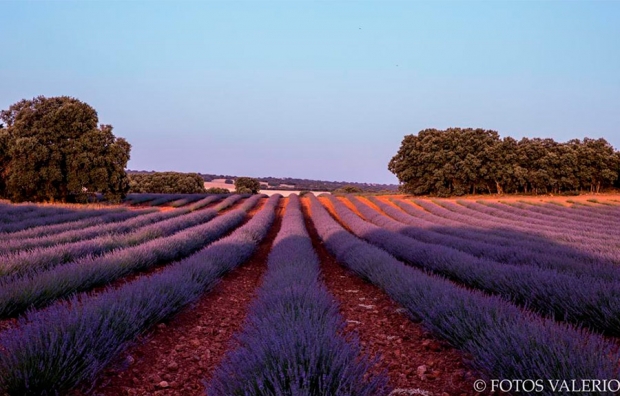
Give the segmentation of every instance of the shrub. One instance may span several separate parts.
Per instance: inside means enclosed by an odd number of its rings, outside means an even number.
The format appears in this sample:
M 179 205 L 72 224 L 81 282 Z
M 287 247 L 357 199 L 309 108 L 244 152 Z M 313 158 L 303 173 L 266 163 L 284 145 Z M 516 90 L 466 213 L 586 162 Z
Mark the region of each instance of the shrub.
M 346 185 L 335 190 L 334 193 L 342 193 L 347 194 L 358 193 L 362 193 L 365 191 L 364 190 L 358 187 L 350 185 Z
M 240 177 L 236 179 L 235 184 L 236 192 L 239 194 L 257 194 L 260 190 L 260 183 L 258 180 L 248 177 Z
M 202 178 L 199 174 L 195 173 L 165 172 L 155 172 L 146 174 L 129 174 L 130 184 L 130 192 L 135 193 L 150 193 L 173 194 L 188 194 L 205 193 L 204 182 Z

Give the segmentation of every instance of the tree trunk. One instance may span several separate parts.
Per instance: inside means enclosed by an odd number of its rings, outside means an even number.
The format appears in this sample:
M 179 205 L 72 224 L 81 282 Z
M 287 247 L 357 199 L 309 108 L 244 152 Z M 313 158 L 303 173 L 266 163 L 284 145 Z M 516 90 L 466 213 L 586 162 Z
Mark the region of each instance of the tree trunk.
M 497 181 L 495 181 L 496 185 L 497 192 L 498 194 L 503 195 L 503 189 L 499 182 Z

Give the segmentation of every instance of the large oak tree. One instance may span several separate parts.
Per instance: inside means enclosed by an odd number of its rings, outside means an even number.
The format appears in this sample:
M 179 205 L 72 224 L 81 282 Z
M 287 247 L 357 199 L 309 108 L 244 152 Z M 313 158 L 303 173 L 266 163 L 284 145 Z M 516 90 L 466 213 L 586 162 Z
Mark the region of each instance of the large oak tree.
M 115 137 L 110 125 L 98 125 L 97 111 L 89 105 L 74 98 L 65 96 L 48 98 L 40 96 L 31 100 L 21 100 L 0 113 L 0 119 L 6 124 L 0 131 L 0 194 L 16 202 L 29 201 L 46 201 L 77 202 L 84 201 L 89 193 L 100 192 L 109 200 L 118 201 L 127 193 L 129 185 L 125 169 L 129 159 L 131 146 L 125 139 Z

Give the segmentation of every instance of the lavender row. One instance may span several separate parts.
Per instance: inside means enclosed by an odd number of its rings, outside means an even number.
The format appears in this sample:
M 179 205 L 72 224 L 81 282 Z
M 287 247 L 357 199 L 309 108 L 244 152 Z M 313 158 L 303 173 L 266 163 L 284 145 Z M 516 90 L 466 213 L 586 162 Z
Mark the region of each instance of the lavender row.
M 588 221 L 592 218 L 586 218 L 578 214 L 560 213 L 535 205 L 529 205 L 525 208 L 516 203 L 508 203 L 506 204 L 480 201 L 479 204 L 490 208 L 499 210 L 511 216 L 517 216 L 521 217 L 522 221 L 528 222 L 535 221 L 543 227 L 548 228 L 557 229 L 557 224 L 561 223 L 572 230 L 578 230 L 589 235 L 603 235 L 604 238 L 609 239 L 611 232 L 616 232 L 620 230 L 617 224 L 597 222 L 599 224 L 592 224 Z
M 163 196 L 149 202 L 150 207 L 151 206 L 158 206 L 178 200 L 183 198 L 186 197 L 186 194 L 171 194 L 167 196 Z
M 113 209 L 83 209 L 65 212 L 49 216 L 41 217 L 38 216 L 18 222 L 0 225 L 0 233 L 11 233 L 39 226 L 46 225 L 56 224 L 74 221 L 111 212 L 120 212 L 128 209 L 123 208 L 117 208 Z
M 615 347 L 600 336 L 527 313 L 501 299 L 459 287 L 446 280 L 407 266 L 384 251 L 357 238 L 345 231 L 327 212 L 315 197 L 311 196 L 312 219 L 318 232 L 326 247 L 340 262 L 346 265 L 361 277 L 368 280 L 382 289 L 409 312 L 411 316 L 436 334 L 472 356 L 472 363 L 493 378 L 500 379 L 531 378 L 577 379 L 584 378 L 618 378 L 617 362 L 620 357 Z
M 335 197 L 329 197 L 340 219 L 358 236 L 383 249 L 397 258 L 410 264 L 457 281 L 463 284 L 504 298 L 540 314 L 558 321 L 566 321 L 614 336 L 620 336 L 620 284 L 587 276 L 573 276 L 556 271 L 527 266 L 521 267 L 479 258 L 445 246 L 424 243 L 366 222 L 359 217 Z
M 0 333 L 0 392 L 10 395 L 40 395 L 64 394 L 81 383 L 88 385 L 105 366 L 123 350 L 139 335 L 157 323 L 173 315 L 211 289 L 222 275 L 248 260 L 268 231 L 275 217 L 275 208 L 281 196 L 273 195 L 260 212 L 230 235 L 214 243 L 191 256 L 166 268 L 160 273 L 139 279 L 115 289 L 107 289 L 95 296 L 79 296 L 68 302 L 60 302 L 44 310 L 30 313 L 20 320 L 20 325 L 16 328 Z
M 255 206 L 261 197 L 257 195 L 247 200 L 239 209 L 231 211 L 206 223 L 191 227 L 171 236 L 154 240 L 134 247 L 118 250 L 106 255 L 97 257 L 89 256 L 75 262 L 50 270 L 27 275 L 18 279 L 3 283 L 0 288 L 0 318 L 16 316 L 33 307 L 42 307 L 57 299 L 68 296 L 76 292 L 85 291 L 98 286 L 104 285 L 134 272 L 146 270 L 156 265 L 183 258 L 219 238 L 242 222 L 250 209 Z
M 75 211 L 88 210 L 92 209 L 94 207 L 87 205 L 57 204 L 53 205 L 45 204 L 21 203 L 23 204 L 0 204 L 0 223 L 23 221 L 24 220 L 35 217 L 46 217 L 75 212 Z
M 191 199 L 195 198 L 196 200 L 204 198 L 208 195 L 206 194 L 163 194 L 153 193 L 149 194 L 145 193 L 139 194 L 128 194 L 125 201 L 132 205 L 147 203 L 151 206 L 158 206 L 170 202 L 177 200 L 184 199 Z
M 162 212 L 158 211 L 142 216 L 135 216 L 145 212 L 129 211 L 112 216 L 104 216 L 99 220 L 109 224 L 100 224 L 88 227 L 88 223 L 85 220 L 81 229 L 63 232 L 38 238 L 10 240 L 0 248 L 0 254 L 7 255 L 5 254 L 21 250 L 31 249 L 37 247 L 39 248 L 78 241 L 83 241 L 107 234 L 125 234 L 131 232 L 136 232 L 136 228 L 166 220 L 189 213 L 194 210 L 191 206 L 177 210 Z M 206 205 L 218 199 L 218 197 L 213 196 L 204 199 L 202 203 Z M 125 221 L 119 220 L 130 219 Z
M 554 220 L 546 219 L 542 216 L 538 215 L 512 207 L 504 206 L 501 208 L 495 208 L 479 203 L 470 201 L 458 200 L 457 204 L 470 210 L 484 215 L 492 221 L 499 222 L 507 225 L 528 228 L 537 233 L 543 233 L 551 235 L 556 234 L 557 237 L 563 237 L 570 242 L 586 243 L 596 239 L 602 235 L 589 231 L 585 231 L 581 229 L 574 229 L 574 227 L 570 227 L 570 235 L 565 235 L 566 229 L 560 229 L 558 226 L 560 219 L 556 218 Z M 568 220 L 563 220 L 570 225 L 575 225 Z M 444 205 L 443 201 L 439 204 Z
M 540 237 L 544 237 L 550 239 L 556 239 L 563 242 L 576 242 L 577 240 L 571 236 L 562 234 L 558 232 L 546 232 L 539 229 L 509 220 L 500 218 L 445 200 L 437 200 L 432 203 L 428 201 L 415 199 L 414 203 L 430 213 L 450 219 L 455 219 L 464 224 L 482 228 L 484 230 L 493 229 L 494 235 L 507 241 L 511 241 L 517 236 L 521 239 L 525 239 L 532 242 L 540 241 Z
M 610 200 L 604 201 L 596 201 L 594 202 L 585 202 L 587 203 L 579 202 L 572 202 L 571 209 L 588 210 L 588 211 L 593 209 L 599 213 L 609 215 L 616 216 L 620 215 L 620 206 L 617 202 L 619 201 Z
M 569 200 L 565 202 L 571 206 L 568 206 L 562 203 L 554 201 L 536 202 L 531 203 L 543 208 L 556 209 L 556 210 L 567 213 L 574 213 L 589 216 L 594 216 L 602 218 L 608 221 L 612 221 L 616 222 L 620 221 L 617 217 L 620 213 L 620 207 L 610 202 L 578 202 Z M 531 202 L 525 200 L 520 200 L 515 203 L 527 205 Z M 611 214 L 614 217 L 610 217 Z
M 268 269 L 255 301 L 251 306 L 243 330 L 234 337 L 239 346 L 229 353 L 215 371 L 206 392 L 211 396 L 246 395 L 373 395 L 389 393 L 386 376 L 372 376 L 369 372 L 372 362 L 362 354 L 358 340 L 354 338 L 348 341 L 342 335 L 345 325 L 334 299 L 319 279 L 319 261 L 305 227 L 298 196 L 291 194 L 280 229 L 268 258 Z
M 221 200 L 222 198 L 226 198 L 227 199 L 231 197 L 228 195 L 209 195 L 187 206 L 182 209 L 186 209 L 190 211 L 194 211 L 202 208 L 214 202 Z M 238 195 L 242 198 L 244 198 L 244 195 Z
M 533 251 L 559 255 L 584 264 L 607 267 L 618 264 L 620 260 L 616 254 L 603 254 L 600 249 L 593 248 L 589 246 L 580 246 L 579 250 L 570 248 L 564 244 L 553 244 L 541 234 L 535 234 L 530 228 L 516 227 L 509 228 L 500 223 L 496 219 L 492 221 L 487 219 L 484 215 L 447 201 L 438 201 L 434 204 L 420 199 L 416 203 L 425 210 L 417 210 L 410 204 L 400 200 L 392 200 L 392 202 L 408 214 L 414 217 L 427 220 L 441 226 L 433 229 L 439 232 L 452 235 L 466 233 L 469 239 L 483 241 L 498 245 L 519 247 Z
M 160 194 L 148 194 L 142 193 L 140 194 L 128 194 L 125 199 L 125 202 L 129 203 L 131 205 L 141 204 L 156 199 L 162 195 Z
M 10 204 L 0 203 L 0 216 L 14 215 L 18 215 L 21 213 L 25 214 L 26 213 L 34 211 L 40 207 L 39 205 L 31 204 Z
M 16 211 L 6 209 L 0 213 L 0 224 L 4 225 L 4 224 L 20 222 L 37 217 L 46 217 L 69 213 L 72 211 L 67 208 L 59 206 L 52 206 L 32 205 L 32 208 L 28 208 L 28 210 Z
M 604 240 L 613 244 L 617 244 L 617 239 L 606 233 L 592 231 L 579 226 L 577 223 L 566 220 L 554 219 L 556 220 L 539 220 L 536 216 L 530 215 L 513 207 L 504 207 L 500 209 L 494 208 L 475 202 L 460 200 L 458 204 L 478 212 L 493 216 L 499 222 L 503 224 L 508 223 L 521 227 L 525 227 L 529 228 L 535 232 L 551 235 L 555 234 L 555 238 L 579 244 L 588 244 L 599 241 Z M 557 227 L 560 222 L 568 224 L 566 228 Z
M 396 232 L 423 242 L 447 246 L 472 255 L 476 257 L 489 259 L 504 264 L 533 266 L 545 269 L 551 269 L 575 275 L 599 278 L 605 280 L 613 280 L 620 281 L 620 267 L 615 264 L 602 261 L 597 261 L 596 257 L 585 255 L 568 247 L 555 245 L 548 242 L 540 248 L 531 242 L 515 240 L 513 244 L 492 242 L 481 232 L 482 239 L 468 239 L 475 230 L 460 228 L 453 228 L 451 233 L 441 233 L 439 227 L 420 228 L 420 221 L 389 205 L 371 197 L 371 201 L 395 221 L 377 212 L 353 197 L 348 198 L 366 219 L 376 225 L 391 231 Z M 588 259 L 590 265 L 584 265 L 584 258 Z M 487 237 L 493 231 L 487 231 Z
M 24 274 L 46 270 L 88 256 L 92 257 L 101 255 L 116 249 L 120 249 L 141 244 L 154 239 L 171 235 L 182 230 L 205 222 L 216 216 L 217 212 L 230 206 L 242 198 L 238 195 L 230 197 L 211 209 L 196 211 L 180 216 L 174 217 L 152 224 L 144 226 L 126 234 L 114 235 L 105 235 L 91 239 L 47 247 L 36 248 L 25 251 L 19 251 L 0 258 L 0 285 Z M 7 275 L 14 275 L 10 280 L 4 279 Z
M 45 224 L 20 231 L 10 233 L 0 234 L 0 237 L 11 240 L 36 238 L 91 226 L 99 224 L 107 219 L 112 218 L 117 215 L 121 218 L 125 216 L 131 217 L 156 212 L 157 209 L 128 210 L 124 208 L 115 208 L 97 213 L 89 217 L 72 221 L 54 224 L 46 225 Z
M 522 209 L 534 211 L 551 215 L 565 217 L 585 223 L 607 231 L 607 226 L 618 229 L 620 226 L 620 220 L 618 211 L 612 215 L 598 210 L 594 207 L 581 207 L 577 206 L 569 207 L 553 204 L 543 204 L 523 202 L 508 203 L 508 204 Z
M 211 198 L 211 197 L 219 199 L 219 195 L 213 195 L 207 196 L 200 194 L 190 194 L 190 195 L 183 198 L 178 199 L 174 201 L 169 204 L 170 207 L 177 208 L 182 207 L 191 203 L 207 198 Z
M 443 209 L 450 213 L 459 215 L 461 221 L 465 224 L 480 226 L 481 224 L 485 224 L 484 229 L 493 229 L 493 235 L 504 238 L 509 241 L 517 238 L 540 243 L 541 238 L 546 238 L 545 244 L 550 240 L 566 245 L 574 246 L 584 253 L 595 257 L 599 260 L 614 263 L 620 263 L 617 248 L 613 248 L 597 239 L 590 238 L 584 239 L 583 237 L 577 236 L 569 230 L 563 230 L 557 229 L 552 232 L 543 230 L 505 219 L 501 219 L 488 214 L 446 201 L 438 201 L 434 204 L 420 200 L 413 200 L 417 205 L 421 206 L 425 209 L 435 213 L 439 210 Z
M 496 236 L 509 240 L 513 239 L 516 230 L 521 233 L 522 237 L 534 241 L 540 239 L 537 234 L 541 234 L 541 232 L 530 227 L 524 227 L 521 223 L 517 223 L 504 219 L 500 219 L 487 213 L 483 213 L 467 207 L 445 200 L 436 200 L 432 202 L 426 200 L 414 199 L 413 203 L 432 214 L 438 216 L 458 221 L 466 225 L 471 225 L 485 229 L 492 228 Z M 399 204 L 405 211 L 405 207 Z
M 47 227 L 43 226 L 34 229 L 43 236 L 35 237 L 30 237 L 14 238 L 12 234 L 6 236 L 7 240 L 4 244 L 0 246 L 0 255 L 7 255 L 16 251 L 32 249 L 38 247 L 44 247 L 87 239 L 100 235 L 113 232 L 116 229 L 124 229 L 125 225 L 130 224 L 139 223 L 147 219 L 151 219 L 158 218 L 159 212 L 133 211 L 125 211 L 118 213 L 110 213 L 99 216 L 95 216 L 82 220 L 76 221 L 80 224 L 71 225 L 69 230 L 63 231 L 61 225 L 55 225 Z M 50 232 L 55 229 L 57 232 Z M 64 223 L 63 225 L 67 225 L 70 223 Z M 147 220 L 144 224 L 148 224 Z M 2 259 L 0 256 L 0 263 Z
M 506 244 L 513 244 L 514 238 L 495 232 L 496 223 L 492 223 L 488 221 L 476 219 L 471 216 L 460 214 L 447 209 L 441 206 L 428 203 L 428 206 L 417 205 L 423 209 L 416 209 L 410 202 L 396 199 L 391 199 L 390 201 L 408 215 L 415 218 L 416 223 L 420 221 L 420 225 L 426 228 L 432 228 L 441 233 L 458 236 L 462 235 L 458 230 L 466 230 L 469 239 L 478 240 L 501 245 Z M 548 245 L 541 243 L 536 243 L 538 239 L 530 236 L 524 235 L 527 243 L 534 243 L 533 247 L 538 251 L 544 251 Z M 375 204 L 380 201 L 373 197 L 368 198 Z M 492 234 L 488 233 L 490 229 L 494 230 Z
M 610 208 L 614 213 L 609 213 L 605 207 L 575 205 L 568 207 L 555 202 L 547 202 L 543 203 L 537 202 L 518 201 L 516 202 L 507 202 L 503 204 L 537 212 L 551 216 L 565 217 L 572 220 L 576 220 L 588 225 L 605 229 L 604 226 L 620 227 L 620 219 L 617 217 L 620 213 Z

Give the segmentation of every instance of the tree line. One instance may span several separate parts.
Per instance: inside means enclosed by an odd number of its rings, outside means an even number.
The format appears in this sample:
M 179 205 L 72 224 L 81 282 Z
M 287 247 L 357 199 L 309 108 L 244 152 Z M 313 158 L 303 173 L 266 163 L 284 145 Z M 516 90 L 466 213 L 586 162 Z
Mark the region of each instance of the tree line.
M 195 173 L 165 172 L 156 172 L 145 174 L 136 174 L 129 172 L 129 179 L 130 193 L 150 193 L 181 194 L 206 193 L 203 179 L 199 174 Z
M 589 192 L 596 193 L 618 185 L 620 170 L 620 154 L 604 139 L 574 139 L 562 144 L 549 138 L 523 138 L 519 140 L 509 137 L 502 138 L 494 130 L 450 128 L 446 130 L 426 129 L 414 134 L 405 136 L 397 153 L 388 164 L 388 169 L 398 177 L 403 192 L 417 195 L 456 196 L 468 194 L 511 194 L 515 193 L 534 194 L 555 194 Z
M 229 194 L 230 190 L 222 188 L 213 188 L 205 189 L 204 181 L 201 175 L 197 173 L 165 172 L 135 172 L 129 171 L 129 177 L 130 193 L 140 193 L 187 194 L 203 193 L 220 194 Z M 248 177 L 237 177 L 234 182 L 235 188 L 235 193 L 242 194 L 256 194 L 260 192 L 260 184 L 258 180 Z

